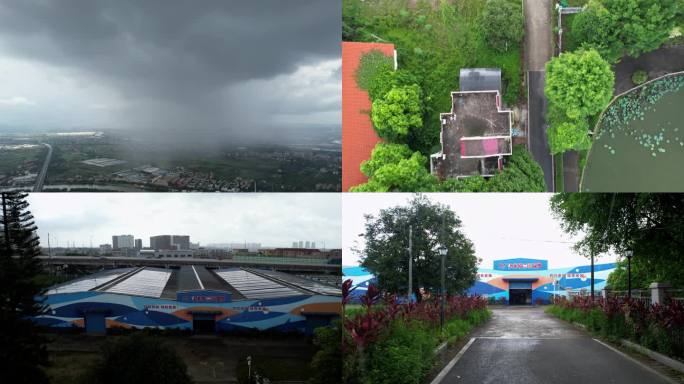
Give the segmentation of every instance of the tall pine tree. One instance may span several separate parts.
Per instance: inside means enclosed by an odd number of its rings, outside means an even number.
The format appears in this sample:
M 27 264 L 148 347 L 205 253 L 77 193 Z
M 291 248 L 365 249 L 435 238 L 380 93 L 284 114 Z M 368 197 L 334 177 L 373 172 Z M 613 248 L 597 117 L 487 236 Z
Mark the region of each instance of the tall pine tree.
M 12 383 L 48 383 L 43 367 L 47 366 L 48 360 L 43 338 L 36 331 L 30 317 L 38 315 L 44 311 L 43 305 L 34 299 L 44 291 L 35 278 L 41 272 L 40 262 L 36 257 L 39 253 L 39 239 L 35 232 L 37 228 L 34 223 L 32 213 L 28 210 L 27 193 L 1 193 L 2 213 L 0 220 L 0 367 L 3 378 L 12 377 Z

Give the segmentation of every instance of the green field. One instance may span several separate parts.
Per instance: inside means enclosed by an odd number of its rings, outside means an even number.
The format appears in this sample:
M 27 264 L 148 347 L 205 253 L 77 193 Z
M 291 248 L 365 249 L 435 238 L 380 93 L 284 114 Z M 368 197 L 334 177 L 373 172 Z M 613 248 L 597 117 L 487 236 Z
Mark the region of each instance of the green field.
M 4 149 L 0 149 L 0 175 L 14 175 L 19 173 L 23 170 L 28 170 L 32 172 L 37 172 L 42 165 L 46 150 L 44 146 L 24 149 L 8 150 Z M 26 162 L 31 161 L 35 163 L 26 169 Z

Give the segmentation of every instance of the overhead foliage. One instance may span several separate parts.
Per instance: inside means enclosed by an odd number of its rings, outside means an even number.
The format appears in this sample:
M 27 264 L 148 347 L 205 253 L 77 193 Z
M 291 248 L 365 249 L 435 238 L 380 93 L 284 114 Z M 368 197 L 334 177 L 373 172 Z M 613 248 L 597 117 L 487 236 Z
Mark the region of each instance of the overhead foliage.
M 618 62 L 625 54 L 635 57 L 658 48 L 666 42 L 677 22 L 677 17 L 681 17 L 680 12 L 681 0 L 592 0 L 588 4 L 586 9 L 575 17 L 572 27 L 573 37 L 585 48 L 595 49 L 607 60 L 612 63 Z
M 585 117 L 577 120 L 566 120 L 556 124 L 551 124 L 547 131 L 547 135 L 551 154 L 555 155 L 570 150 L 588 150 L 591 146 L 591 140 L 589 136 L 589 126 Z
M 584 237 L 574 247 L 584 255 L 605 253 L 611 250 L 620 255 L 629 248 L 634 251 L 633 263 L 639 264 L 641 269 L 646 270 L 651 278 L 662 281 L 668 281 L 680 287 L 684 287 L 684 255 L 681 251 L 684 247 L 684 194 L 612 194 L 587 193 L 583 194 L 561 194 L 553 196 L 551 200 L 551 210 L 561 222 L 562 229 L 571 234 L 584 233 Z
M 405 142 L 410 130 L 421 126 L 423 109 L 420 86 L 415 85 L 393 88 L 381 98 L 373 101 L 371 113 L 371 118 L 374 127 L 379 136 L 392 142 Z
M 430 174 L 426 167 L 427 159 L 419 152 L 413 152 L 407 145 L 399 144 L 378 143 L 372 152 L 370 159 L 362 163 L 361 168 L 362 172 L 369 178 L 368 182 L 351 188 L 352 192 L 424 191 L 433 191 L 438 183 L 436 177 Z
M 457 215 L 446 205 L 431 202 L 425 195 L 416 195 L 405 205 L 384 209 L 376 216 L 367 215 L 364 233 L 365 244 L 363 249 L 358 252 L 361 257 L 361 265 L 377 277 L 379 288 L 392 293 L 404 293 L 408 288 L 408 249 L 409 227 L 413 228 L 412 233 L 413 287 L 416 297 L 420 298 L 419 288 L 435 293 L 440 286 L 440 256 L 437 251 L 440 246 L 449 249 L 446 261 L 446 288 L 449 294 L 461 293 L 474 284 L 477 270 L 477 260 L 472 242 L 461 232 L 461 222 Z
M 501 52 L 505 52 L 512 48 L 516 49 L 523 36 L 523 21 L 521 3 L 516 1 L 506 0 L 487 0 L 482 17 L 481 24 L 485 39 L 490 46 Z
M 545 92 L 550 104 L 559 109 L 564 111 L 567 117 L 575 120 L 599 113 L 608 103 L 612 96 L 615 77 L 608 63 L 594 50 L 566 53 L 549 61 L 546 66 L 546 77 Z

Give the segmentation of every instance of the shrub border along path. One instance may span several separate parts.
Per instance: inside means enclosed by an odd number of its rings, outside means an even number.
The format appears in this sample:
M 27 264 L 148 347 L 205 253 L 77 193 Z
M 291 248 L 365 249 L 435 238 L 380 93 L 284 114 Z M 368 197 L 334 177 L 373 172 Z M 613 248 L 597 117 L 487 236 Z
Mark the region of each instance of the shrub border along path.
M 630 93 L 645 87 L 657 81 L 670 77 L 684 75 L 684 71 L 678 71 L 680 72 L 675 72 L 659 77 L 650 80 L 640 85 L 634 87 L 613 97 L 613 98 L 598 116 L 596 124 L 592 132 L 592 140 L 595 140 L 599 132 L 604 115 L 608 110 L 616 101 Z M 590 163 L 591 157 L 594 147 L 595 142 L 592 142 L 592 146 L 589 151 L 586 158 L 585 165 L 582 171 L 580 182 L 580 191 L 583 191 L 585 173 L 587 165 Z

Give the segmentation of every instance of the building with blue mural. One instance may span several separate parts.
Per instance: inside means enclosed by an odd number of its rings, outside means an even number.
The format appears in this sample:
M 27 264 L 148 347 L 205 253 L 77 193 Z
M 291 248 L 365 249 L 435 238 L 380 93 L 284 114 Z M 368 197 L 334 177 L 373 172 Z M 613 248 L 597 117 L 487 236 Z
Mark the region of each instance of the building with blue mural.
M 176 269 L 152 268 L 148 267 L 115 269 L 107 270 L 53 287 L 41 298 L 48 309 L 43 315 L 34 318 L 35 323 L 45 326 L 63 328 L 81 328 L 92 333 L 103 333 L 109 328 L 151 328 L 188 330 L 199 333 L 253 330 L 271 330 L 310 333 L 317 327 L 329 324 L 332 319 L 339 317 L 341 309 L 341 293 L 339 285 L 329 283 L 315 276 L 298 275 L 268 270 L 233 268 L 213 270 L 197 266 L 184 266 Z
M 584 265 L 549 269 L 547 260 L 521 258 L 494 260 L 491 268 L 478 268 L 476 283 L 467 290 L 468 294 L 482 296 L 509 304 L 520 304 L 549 303 L 554 295 L 567 296 L 574 292 L 587 291 L 591 290 L 591 265 Z M 360 296 L 364 295 L 369 285 L 374 283 L 375 279 L 373 275 L 361 267 L 343 267 L 343 279 L 351 279 L 353 283 L 352 301 L 356 301 Z M 616 267 L 616 263 L 604 263 L 594 265 L 594 289 L 598 292 L 605 287 L 608 276 Z

